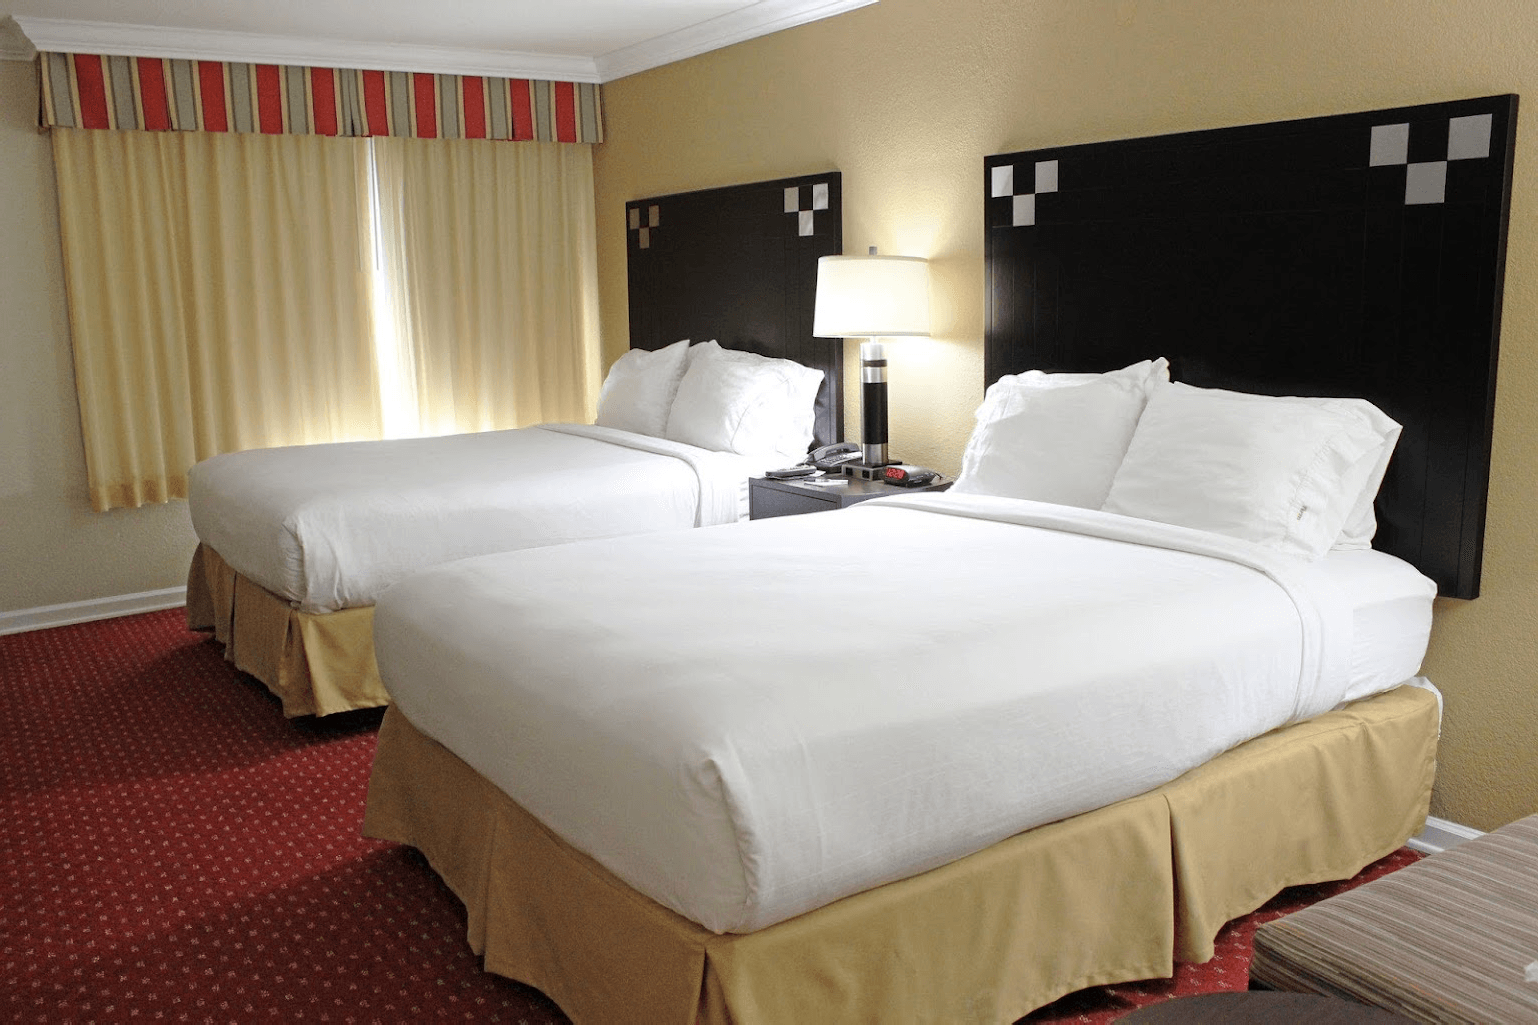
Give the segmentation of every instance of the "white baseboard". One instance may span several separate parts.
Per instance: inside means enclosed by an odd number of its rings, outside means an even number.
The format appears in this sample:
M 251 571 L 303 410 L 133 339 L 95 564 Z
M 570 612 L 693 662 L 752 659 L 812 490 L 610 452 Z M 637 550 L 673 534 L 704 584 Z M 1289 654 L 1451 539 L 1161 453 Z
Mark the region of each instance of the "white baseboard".
M 148 612 L 183 606 L 186 602 L 186 586 L 164 589 L 0 613 L 0 636 Z
M 1407 841 L 1407 846 L 1424 854 L 1436 854 L 1453 847 L 1465 840 L 1483 835 L 1483 831 L 1454 822 L 1434 817 L 1428 817 L 1425 828 L 1421 833 Z

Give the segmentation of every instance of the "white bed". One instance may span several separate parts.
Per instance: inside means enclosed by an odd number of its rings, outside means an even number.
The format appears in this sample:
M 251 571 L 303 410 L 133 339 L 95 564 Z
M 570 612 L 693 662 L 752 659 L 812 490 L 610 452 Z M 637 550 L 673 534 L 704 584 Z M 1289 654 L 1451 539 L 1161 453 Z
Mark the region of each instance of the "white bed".
M 1437 698 L 1416 676 L 1429 636 L 1435 585 L 1407 562 L 1371 549 L 1375 496 L 1401 427 L 1369 403 L 1352 399 L 1261 396 L 1171 383 L 1162 358 L 1104 374 L 1008 375 L 989 386 L 957 483 L 947 495 L 909 495 L 864 503 L 846 511 L 468 559 L 410 577 L 381 596 L 376 615 L 378 667 L 395 703 L 382 733 L 365 830 L 421 847 L 470 908 L 471 940 L 495 968 L 546 988 L 583 1015 L 604 1021 L 626 1003 L 572 958 L 664 974 L 672 989 L 644 1006 L 670 1020 L 774 1020 L 816 1004 L 786 994 L 812 987 L 855 1013 L 893 1005 L 891 956 L 927 963 L 945 956 L 944 980 L 899 1016 L 941 1020 L 976 1002 L 1016 1016 L 1076 986 L 1169 973 L 1170 958 L 1205 959 L 1220 925 L 1291 883 L 1343 877 L 1402 843 L 1423 822 L 1434 760 Z M 570 906 L 519 881 L 549 872 L 585 894 Z M 462 812 L 436 813 L 433 793 L 475 792 Z M 615 915 L 631 923 L 612 943 L 590 933 Z M 1060 915 L 1056 893 L 1089 901 Z M 1260 853 L 1234 839 L 1273 835 Z
M 286 715 L 328 714 L 387 703 L 373 659 L 372 606 L 382 591 L 415 571 L 482 554 L 735 522 L 748 516 L 747 481 L 751 477 L 800 460 L 815 439 L 816 401 L 826 375 L 789 360 L 683 340 L 656 350 L 632 350 L 615 363 L 605 380 L 595 425 L 552 424 L 488 433 L 253 450 L 215 456 L 189 472 L 189 507 L 200 545 L 189 573 L 189 624 L 213 629 L 232 660 L 279 696 Z
M 1028 829 L 1148 792 L 1250 738 L 1400 684 L 1416 674 L 1429 634 L 1434 585 L 1403 561 L 1370 550 L 1336 552 L 1310 565 L 1217 535 L 1094 511 L 988 496 L 913 496 L 866 503 L 849 512 L 478 558 L 421 573 L 386 593 L 375 612 L 380 671 L 401 713 L 563 838 L 640 892 L 715 932 L 753 932 L 851 894 L 945 864 Z
M 253 450 L 215 457 L 195 465 L 189 476 L 189 503 L 195 534 L 241 574 L 309 614 L 370 605 L 385 588 L 413 571 L 467 556 L 588 539 L 733 522 L 746 517 L 746 479 L 784 460 L 778 456 L 748 457 L 595 425 L 555 424 L 512 430 L 393 441 L 332 444 Z

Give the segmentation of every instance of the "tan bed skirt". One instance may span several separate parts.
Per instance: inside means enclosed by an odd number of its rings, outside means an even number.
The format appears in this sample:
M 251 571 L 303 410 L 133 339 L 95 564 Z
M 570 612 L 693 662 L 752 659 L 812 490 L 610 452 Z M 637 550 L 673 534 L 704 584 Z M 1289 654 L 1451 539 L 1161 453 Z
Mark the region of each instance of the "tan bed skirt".
M 385 706 L 390 700 L 381 682 L 375 660 L 372 633 L 373 606 L 322 614 L 305 613 L 233 570 L 215 551 L 200 543 L 189 568 L 186 609 L 189 629 L 210 630 L 225 647 L 224 656 L 241 670 L 256 678 L 281 700 L 284 716 L 327 715 L 355 709 Z
M 417 847 L 467 907 L 469 942 L 490 971 L 539 987 L 577 1023 L 929 1022 L 1010 1022 L 1076 988 L 1171 975 L 1174 960 L 1207 960 L 1223 923 L 1256 908 L 1285 886 L 1347 877 L 1396 848 L 1424 825 L 1435 766 L 1439 708 L 1430 691 L 1406 686 L 1249 742 L 1149 794 L 1023 833 L 939 869 L 855 895 L 755 933 L 716 935 L 660 906 L 554 835 L 452 753 L 421 733 L 394 707 L 385 715 L 368 796 L 364 833 Z

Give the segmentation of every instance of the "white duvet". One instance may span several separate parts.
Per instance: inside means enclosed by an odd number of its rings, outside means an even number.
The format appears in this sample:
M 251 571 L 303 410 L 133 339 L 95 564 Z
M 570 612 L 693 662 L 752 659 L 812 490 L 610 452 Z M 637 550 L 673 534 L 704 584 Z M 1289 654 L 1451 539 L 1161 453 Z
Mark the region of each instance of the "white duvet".
M 416 575 L 381 596 L 373 623 L 381 676 L 403 713 L 572 844 L 657 901 L 716 932 L 751 932 L 847 895 L 946 863 L 1025 829 L 1148 791 L 1253 735 L 1329 710 L 1349 692 L 1385 689 L 1415 674 L 1426 643 L 1424 630 L 1371 661 L 1376 680 L 1353 679 L 1353 610 L 1338 577 L 1220 536 L 1093 511 L 979 496 L 906 496 L 841 512 L 475 558 Z M 1428 628 L 1432 584 L 1403 566 L 1420 591 Z
M 746 478 L 778 462 L 774 456 L 754 459 L 599 426 L 551 423 L 523 429 L 393 441 L 372 441 L 251 450 L 213 457 L 194 466 L 189 476 L 189 506 L 196 536 L 242 574 L 309 613 L 371 605 L 380 592 L 412 571 L 459 558 L 528 547 L 735 521 L 746 514 Z

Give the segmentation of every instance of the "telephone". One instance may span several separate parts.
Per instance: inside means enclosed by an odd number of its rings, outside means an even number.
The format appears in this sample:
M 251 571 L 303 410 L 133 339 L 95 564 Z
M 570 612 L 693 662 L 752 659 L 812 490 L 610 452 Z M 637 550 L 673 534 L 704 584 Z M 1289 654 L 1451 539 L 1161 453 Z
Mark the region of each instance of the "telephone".
M 835 470 L 847 463 L 860 461 L 862 453 L 860 444 L 846 442 L 820 447 L 812 450 L 807 459 L 817 469 L 826 471 Z

